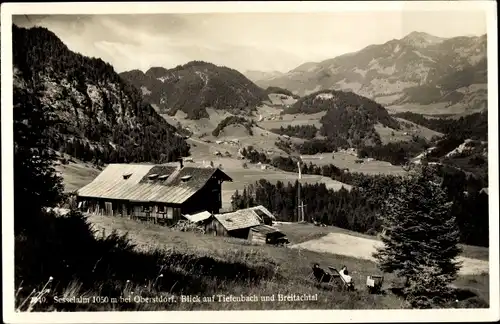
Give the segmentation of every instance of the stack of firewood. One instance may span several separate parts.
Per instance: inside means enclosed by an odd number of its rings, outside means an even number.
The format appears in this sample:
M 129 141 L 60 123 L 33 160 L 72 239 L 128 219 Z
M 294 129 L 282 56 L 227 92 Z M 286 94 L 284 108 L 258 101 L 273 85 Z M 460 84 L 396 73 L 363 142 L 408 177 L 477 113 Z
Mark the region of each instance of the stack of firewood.
M 172 229 L 184 232 L 196 232 L 205 234 L 204 233 L 204 228 L 196 224 L 197 223 L 190 222 L 186 220 L 179 220 L 173 227 L 172 225 Z

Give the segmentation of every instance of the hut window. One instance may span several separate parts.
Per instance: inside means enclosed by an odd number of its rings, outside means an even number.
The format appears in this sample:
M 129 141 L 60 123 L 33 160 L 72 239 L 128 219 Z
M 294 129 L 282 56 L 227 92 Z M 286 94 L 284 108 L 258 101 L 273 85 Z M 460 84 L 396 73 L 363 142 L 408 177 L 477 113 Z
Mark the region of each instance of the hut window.
M 167 215 L 166 215 L 168 219 L 173 219 L 173 208 L 171 207 L 167 207 Z
M 191 175 L 188 175 L 181 177 L 181 180 L 184 182 L 186 182 L 191 179 L 192 176 Z
M 158 174 L 152 174 L 147 177 L 151 180 L 152 180 L 156 179 L 158 176 Z
M 158 176 L 159 181 L 160 180 L 164 180 L 167 179 L 169 175 L 162 175 Z
M 125 173 L 127 174 L 123 174 L 123 179 L 126 180 L 133 174 L 131 173 Z

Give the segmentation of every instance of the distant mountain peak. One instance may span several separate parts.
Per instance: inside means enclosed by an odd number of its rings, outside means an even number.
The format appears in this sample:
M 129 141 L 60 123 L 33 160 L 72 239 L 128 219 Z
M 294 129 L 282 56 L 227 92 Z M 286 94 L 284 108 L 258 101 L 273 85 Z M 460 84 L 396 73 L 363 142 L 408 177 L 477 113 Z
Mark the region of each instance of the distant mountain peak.
M 143 75 L 126 72 L 121 73 L 122 77 L 141 91 L 145 99 L 162 113 L 174 114 L 178 111 L 182 111 L 187 114 L 189 119 L 208 118 L 207 108 L 229 111 L 235 113 L 248 113 L 253 110 L 264 101 L 270 100 L 264 90 L 260 88 L 238 71 L 224 66 L 218 66 L 212 63 L 201 61 L 192 61 L 171 69 L 160 67 L 152 67 Z
M 425 47 L 431 45 L 437 44 L 442 42 L 446 39 L 444 38 L 439 37 L 423 32 L 413 31 L 400 40 L 407 44 L 419 47 Z

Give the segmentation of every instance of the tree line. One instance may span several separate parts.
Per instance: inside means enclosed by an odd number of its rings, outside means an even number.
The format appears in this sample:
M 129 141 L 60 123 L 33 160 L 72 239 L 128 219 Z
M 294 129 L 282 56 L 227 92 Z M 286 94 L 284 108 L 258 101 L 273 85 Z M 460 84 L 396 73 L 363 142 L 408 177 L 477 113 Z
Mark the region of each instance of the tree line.
M 315 125 L 288 125 L 286 128 L 282 126 L 279 128 L 271 129 L 270 131 L 277 134 L 282 135 L 286 135 L 292 137 L 296 137 L 306 139 L 313 139 L 316 135 L 318 131 L 318 127 L 317 129 Z

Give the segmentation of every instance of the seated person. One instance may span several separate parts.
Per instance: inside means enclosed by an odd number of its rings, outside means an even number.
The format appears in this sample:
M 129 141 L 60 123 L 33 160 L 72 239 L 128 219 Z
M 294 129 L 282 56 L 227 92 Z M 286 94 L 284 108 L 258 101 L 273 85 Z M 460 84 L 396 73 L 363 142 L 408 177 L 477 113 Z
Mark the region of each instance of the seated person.
M 348 270 L 347 270 L 346 266 L 343 266 L 339 273 L 342 277 L 346 283 L 346 284 L 351 285 L 352 285 L 352 278 L 349 274 Z

